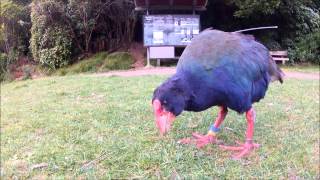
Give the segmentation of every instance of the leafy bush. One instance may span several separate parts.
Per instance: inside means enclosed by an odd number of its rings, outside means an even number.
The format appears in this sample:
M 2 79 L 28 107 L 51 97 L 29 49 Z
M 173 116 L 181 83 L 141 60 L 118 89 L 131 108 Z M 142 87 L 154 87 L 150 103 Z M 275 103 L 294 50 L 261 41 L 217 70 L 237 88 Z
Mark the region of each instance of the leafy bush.
M 31 19 L 32 23 L 31 34 L 31 47 L 34 60 L 39 61 L 43 65 L 47 66 L 53 69 L 59 68 L 64 66 L 70 63 L 71 57 L 72 39 L 68 30 L 63 24 L 62 22 L 56 21 L 52 21 L 51 16 L 47 15 L 47 10 L 56 17 L 62 16 L 61 14 L 63 10 L 62 5 L 57 2 L 48 0 L 46 1 L 36 2 L 32 4 Z
M 4 80 L 5 80 L 6 72 L 7 74 L 8 60 L 7 55 L 4 53 L 0 53 L 0 82 Z
M 133 59 L 131 55 L 129 53 L 125 52 L 117 52 L 110 54 L 106 59 L 100 70 L 100 71 L 111 70 L 121 70 L 130 69 L 132 64 L 133 64 Z
M 42 36 L 42 44 L 52 44 L 48 46 L 41 48 L 40 51 L 39 60 L 41 64 L 47 65 L 52 68 L 57 68 L 62 67 L 68 64 L 69 64 L 71 56 L 71 39 L 69 38 L 67 33 L 61 29 L 57 28 L 53 28 L 45 32 Z
M 10 69 L 10 65 L 11 65 L 17 61 L 18 55 L 17 51 L 13 50 L 10 50 L 8 54 L 0 52 L 0 82 L 5 81 L 9 81 L 13 80 L 13 76 L 11 74 Z
M 320 64 L 320 29 L 318 30 L 313 32 L 302 37 L 295 43 L 294 44 L 293 48 L 289 49 L 289 55 L 291 59 L 295 62 L 309 62 L 313 63 Z

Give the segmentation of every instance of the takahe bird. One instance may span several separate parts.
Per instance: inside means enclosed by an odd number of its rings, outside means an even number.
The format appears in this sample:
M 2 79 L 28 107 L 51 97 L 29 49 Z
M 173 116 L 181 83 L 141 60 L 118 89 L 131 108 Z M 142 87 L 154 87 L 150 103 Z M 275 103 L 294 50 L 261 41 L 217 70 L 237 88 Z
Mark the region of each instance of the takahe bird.
M 270 82 L 276 80 L 283 81 L 283 74 L 271 57 L 268 50 L 265 46 L 254 40 L 253 36 L 243 34 L 234 32 L 225 32 L 217 30 L 205 30 L 193 39 L 191 43 L 187 46 L 179 59 L 175 74 L 160 85 L 154 92 L 152 102 L 157 127 L 162 135 L 169 131 L 174 119 L 185 110 L 199 112 L 207 109 L 213 106 L 219 106 L 220 110 L 218 116 L 206 135 L 193 134 L 198 147 L 217 142 L 216 135 L 220 131 L 220 126 L 227 114 L 229 108 L 239 113 L 246 113 L 247 124 L 246 139 L 244 144 L 239 144 L 239 147 L 223 146 L 219 147 L 229 150 L 241 151 L 233 156 L 236 160 L 248 154 L 259 145 L 253 142 L 253 137 L 255 117 L 255 112 L 252 106 L 253 103 L 258 101 L 264 97 Z

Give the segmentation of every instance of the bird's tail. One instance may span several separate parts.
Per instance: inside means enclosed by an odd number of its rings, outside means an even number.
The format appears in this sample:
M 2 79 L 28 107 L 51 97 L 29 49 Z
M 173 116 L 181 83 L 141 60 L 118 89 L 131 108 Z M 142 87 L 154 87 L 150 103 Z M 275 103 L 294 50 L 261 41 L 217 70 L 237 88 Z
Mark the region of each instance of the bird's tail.
M 269 73 L 271 77 L 271 80 L 272 82 L 278 80 L 281 82 L 279 83 L 283 83 L 283 81 L 285 74 L 283 72 L 277 65 L 273 59 L 271 55 L 270 54 L 269 63 Z

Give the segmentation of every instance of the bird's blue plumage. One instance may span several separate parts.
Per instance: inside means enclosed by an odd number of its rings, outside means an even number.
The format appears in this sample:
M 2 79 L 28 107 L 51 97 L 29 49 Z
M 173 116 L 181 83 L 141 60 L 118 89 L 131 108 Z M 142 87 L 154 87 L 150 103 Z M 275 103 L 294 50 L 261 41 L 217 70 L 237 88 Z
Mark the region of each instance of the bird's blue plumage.
M 179 94 L 170 95 L 172 88 L 181 90 L 184 101 L 183 105 L 183 110 L 194 111 L 201 111 L 216 105 L 228 107 L 240 113 L 242 113 L 249 110 L 254 102 L 257 102 L 264 97 L 270 81 L 275 77 L 281 81 L 281 74 L 274 62 L 270 57 L 268 49 L 258 42 L 252 37 L 237 33 L 231 33 L 214 30 L 206 30 L 193 39 L 191 43 L 187 46 L 179 60 L 176 74 L 164 83 L 155 91 L 154 98 L 163 99 L 165 93 L 166 101 L 169 105 L 174 103 L 176 98 Z M 173 98 L 168 101 L 168 97 Z

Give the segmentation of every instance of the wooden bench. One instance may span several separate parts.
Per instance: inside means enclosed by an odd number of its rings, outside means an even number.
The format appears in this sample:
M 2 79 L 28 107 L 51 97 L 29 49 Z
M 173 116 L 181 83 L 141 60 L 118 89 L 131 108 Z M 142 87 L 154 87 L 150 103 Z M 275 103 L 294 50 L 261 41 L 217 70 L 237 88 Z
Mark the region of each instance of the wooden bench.
M 285 64 L 286 61 L 289 61 L 288 54 L 288 52 L 286 51 L 270 51 L 270 55 L 272 56 L 273 60 L 278 61 L 282 61 L 282 64 Z

